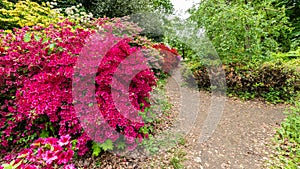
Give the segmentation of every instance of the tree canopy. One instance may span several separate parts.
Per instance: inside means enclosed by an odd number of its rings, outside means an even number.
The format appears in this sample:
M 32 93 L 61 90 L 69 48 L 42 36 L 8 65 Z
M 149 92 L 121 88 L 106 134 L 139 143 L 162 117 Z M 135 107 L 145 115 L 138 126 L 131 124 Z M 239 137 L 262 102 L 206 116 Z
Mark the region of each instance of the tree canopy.
M 291 30 L 288 19 L 286 15 L 286 10 L 284 6 L 275 8 L 271 1 L 267 0 L 258 1 L 236 0 L 232 1 L 224 0 L 203 0 L 199 5 L 199 7 L 191 10 L 191 19 L 196 22 L 200 28 L 205 28 L 205 33 L 211 40 L 221 58 L 227 62 L 235 62 L 243 60 L 243 61 L 247 62 L 251 59 L 258 58 L 266 59 L 264 58 L 271 52 L 285 51 L 289 50 L 290 43 L 287 35 Z

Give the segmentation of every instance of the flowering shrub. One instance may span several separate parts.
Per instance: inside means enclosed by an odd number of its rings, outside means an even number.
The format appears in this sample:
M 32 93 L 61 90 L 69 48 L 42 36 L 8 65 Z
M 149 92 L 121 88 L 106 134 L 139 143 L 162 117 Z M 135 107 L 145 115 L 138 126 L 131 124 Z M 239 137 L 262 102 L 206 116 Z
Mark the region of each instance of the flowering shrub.
M 0 29 L 12 29 L 17 27 L 18 28 L 26 26 L 33 26 L 37 25 L 46 26 L 52 23 L 55 23 L 59 21 L 59 15 L 48 7 L 46 6 L 42 6 L 37 3 L 29 1 L 30 0 L 20 1 L 15 4 L 6 0 L 4 0 L 0 3 L 4 6 L 0 10 Z
M 170 48 L 163 44 L 154 44 L 152 47 L 159 50 L 161 55 L 163 56 L 163 59 L 161 65 L 161 70 L 168 73 L 173 69 L 178 66 L 179 62 L 181 58 L 176 49 L 174 48 Z
M 20 28 L 25 26 L 29 26 L 29 27 L 38 25 L 43 26 L 47 26 L 58 22 L 62 20 L 67 18 L 71 21 L 77 23 L 83 23 L 81 24 L 87 23 L 93 20 L 93 16 L 91 13 L 87 14 L 81 4 L 75 6 L 67 7 L 65 9 L 57 7 L 57 2 L 51 2 L 43 3 L 40 6 L 38 3 L 27 0 L 23 1 L 19 1 L 15 4 L 6 0 L 3 0 L 0 4 L 4 8 L 0 9 L 0 29 L 8 29 L 10 30 L 14 28 Z
M 138 111 L 143 111 L 145 108 L 150 106 L 148 102 L 149 93 L 156 82 L 153 72 L 149 69 L 145 69 L 134 76 L 129 85 L 129 99 L 133 107 L 125 107 L 125 111 L 119 112 L 115 106 L 110 86 L 114 73 L 121 62 L 129 56 L 132 55 L 136 56 L 140 54 L 140 47 L 131 47 L 129 38 L 121 38 L 110 33 L 108 28 L 103 33 L 108 32 L 109 40 L 110 45 L 97 43 L 93 44 L 98 47 L 107 48 L 107 52 L 99 56 L 103 57 L 96 75 L 96 95 L 98 108 L 96 112 L 87 112 L 78 115 L 89 121 L 88 125 L 93 125 L 88 128 L 81 125 L 87 125 L 80 120 L 75 112 L 72 94 L 72 79 L 74 72 L 74 67 L 88 37 L 96 32 L 92 29 L 75 28 L 75 24 L 69 21 L 65 21 L 56 25 L 51 25 L 46 28 L 40 26 L 36 26 L 32 28 L 26 27 L 17 30 L 14 34 L 0 35 L 1 43 L 0 68 L 0 90 L 1 88 L 0 99 L 1 106 L 0 113 L 0 138 L 1 136 L 0 146 L 3 154 L 9 145 L 17 143 L 28 143 L 40 136 L 46 137 L 55 136 L 63 136 L 69 134 L 72 138 L 77 140 L 76 148 L 79 155 L 83 155 L 88 151 L 87 142 L 93 139 L 100 143 L 107 143 L 107 140 L 114 141 L 124 140 L 128 144 L 128 148 L 133 149 L 136 145 L 136 139 L 141 139 L 146 136 L 139 130 L 144 124 L 142 120 L 138 115 Z M 123 67 L 126 75 L 137 65 L 132 63 L 141 63 L 141 60 L 134 60 L 135 57 L 130 57 L 128 65 Z M 88 73 L 84 67 L 77 77 L 85 77 Z M 97 24 L 105 28 L 104 22 L 97 20 Z M 88 95 L 92 92 L 87 89 L 83 95 Z M 111 27 L 120 27 L 119 21 Z M 116 78 L 119 80 L 129 80 L 125 78 Z M 118 100 L 122 104 L 125 100 Z M 90 134 L 93 132 L 99 132 L 92 135 Z M 87 59 L 85 64 L 90 63 Z M 103 117 L 102 119 L 93 117 Z
M 145 58 L 141 57 L 142 55 L 138 47 L 132 47 L 129 45 L 130 39 L 123 39 L 116 44 L 113 43 L 119 38 L 112 36 L 106 35 L 104 41 L 101 37 L 93 37 L 91 41 L 87 43 L 86 48 L 83 49 L 82 56 L 83 60 L 79 60 L 79 65 L 80 69 L 74 72 L 79 74 L 75 79 L 74 85 L 79 92 L 75 92 L 76 109 L 86 133 L 94 140 L 100 143 L 105 143 L 108 139 L 117 142 L 124 140 L 130 150 L 136 146 L 136 138 L 139 142 L 145 135 L 138 130 L 144 126 L 143 119 L 138 115 L 138 111 L 142 111 L 151 105 L 148 103 L 149 93 L 156 82 L 153 72 L 145 66 Z M 93 102 L 93 87 L 89 88 L 88 86 L 93 86 L 93 76 L 94 72 L 90 69 L 92 67 L 99 67 L 95 78 L 96 84 L 96 90 L 95 90 L 97 102 Z M 93 56 L 97 51 L 98 54 L 106 53 L 99 66 Z M 100 105 L 100 111 L 94 108 L 94 104 Z M 108 46 L 104 47 L 99 50 L 96 46 Z M 81 91 L 85 91 L 83 98 Z M 89 119 L 87 123 L 83 122 L 87 119 Z M 84 65 L 89 65 L 88 69 Z M 81 70 L 80 64 L 83 65 Z M 114 46 L 111 49 L 109 46 Z
M 93 14 L 91 13 L 87 13 L 85 9 L 82 5 L 81 3 L 74 5 L 76 4 L 70 5 L 72 4 L 66 4 L 66 6 L 61 3 L 63 3 L 66 1 L 55 1 L 53 2 L 46 2 L 47 6 L 48 6 L 59 15 L 64 16 L 74 22 L 81 23 L 85 23 L 90 22 L 93 18 Z
M 22 169 L 36 169 L 41 168 L 52 169 L 54 165 L 57 167 L 62 166 L 66 169 L 75 169 L 74 165 L 70 163 L 74 154 L 69 134 L 61 137 L 60 139 L 54 138 L 42 138 L 38 139 L 31 144 L 29 148 L 25 148 L 20 151 L 15 157 L 7 156 L 6 159 L 9 160 L 13 160 L 8 164 L 4 164 L 1 166 L 5 167 L 9 166 Z
M 73 135 L 77 133 L 81 135 L 82 131 L 75 113 L 71 106 L 72 101 L 70 81 L 72 76 L 72 68 L 76 60 L 76 55 L 78 55 L 84 43 L 84 39 L 92 33 L 92 30 L 70 29 L 73 24 L 67 21 L 57 25 L 57 27 L 52 26 L 45 28 L 36 26 L 32 30 L 27 27 L 17 30 L 15 34 L 8 34 L 2 38 L 2 45 L 7 49 L 0 58 L 1 71 L 0 72 L 2 79 L 1 88 L 2 106 L 0 111 L 1 125 L 1 146 L 8 147 L 8 144 L 28 142 L 27 137 L 36 133 L 36 137 L 43 133 L 46 136 L 52 136 L 69 134 Z M 43 32 L 43 36 L 39 36 L 33 32 L 38 30 Z M 59 25 L 62 29 L 57 29 Z M 30 137 L 30 139 L 34 139 L 35 137 Z

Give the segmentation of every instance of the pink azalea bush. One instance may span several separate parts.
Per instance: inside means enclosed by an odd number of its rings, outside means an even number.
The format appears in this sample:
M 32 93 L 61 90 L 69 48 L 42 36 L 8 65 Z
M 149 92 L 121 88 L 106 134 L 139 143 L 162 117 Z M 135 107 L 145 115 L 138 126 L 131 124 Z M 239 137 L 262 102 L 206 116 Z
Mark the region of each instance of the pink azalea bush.
M 162 61 L 162 57 L 152 53 L 145 55 L 146 49 L 153 50 L 151 42 L 138 36 L 139 29 L 135 24 L 119 19 L 101 18 L 83 26 L 77 25 L 67 20 L 63 22 L 45 27 L 37 26 L 30 28 L 15 29 L 13 33 L 5 34 L 0 32 L 0 138 L 0 150 L 2 154 L 7 154 L 12 145 L 33 143 L 28 147 L 15 154 L 8 154 L 6 161 L 13 161 L 13 165 L 18 165 L 22 168 L 50 168 L 57 164 L 69 169 L 75 167 L 70 162 L 75 152 L 79 155 L 83 155 L 89 151 L 88 143 L 95 141 L 101 144 L 110 139 L 115 145 L 121 142 L 126 142 L 126 149 L 133 150 L 141 140 L 149 136 L 140 130 L 145 124 L 139 113 L 150 106 L 149 101 L 150 93 L 156 84 L 156 78 L 148 63 L 151 58 L 159 58 L 150 64 L 160 63 L 170 63 Z M 178 60 L 171 59 L 171 65 L 178 64 Z M 71 140 L 76 140 L 76 145 L 72 148 Z M 72 91 L 74 87 L 81 90 Z M 96 68 L 94 73 L 92 68 Z
M 11 144 L 29 142 L 23 139 L 36 133 L 37 137 L 43 133 L 47 133 L 46 136 L 62 136 L 68 134 L 74 139 L 77 139 L 77 149 L 79 155 L 83 155 L 88 151 L 87 142 L 91 140 L 90 136 L 84 131 L 73 106 L 72 87 L 72 79 L 74 71 L 74 66 L 87 38 L 95 33 L 95 28 L 77 28 L 72 22 L 66 21 L 56 25 L 52 25 L 46 28 L 40 27 L 26 27 L 16 30 L 14 34 L 1 35 L 1 48 L 6 49 L 0 55 L 1 107 L 0 112 L 1 140 L 0 144 L 2 153 L 4 153 L 6 148 Z M 125 39 L 117 38 L 120 42 L 115 44 L 107 53 L 100 64 L 96 79 L 96 94 L 100 112 L 105 121 L 97 125 L 104 130 L 96 130 L 99 132 L 106 131 L 103 133 L 97 133 L 97 137 L 93 138 L 101 143 L 108 139 L 115 141 L 118 137 L 111 129 L 117 130 L 123 135 L 131 138 L 126 141 L 134 146 L 135 142 L 132 138 L 141 138 L 145 136 L 138 129 L 144 125 L 140 118 L 134 123 L 125 117 L 129 116 L 137 116 L 136 112 L 132 114 L 129 112 L 118 112 L 114 106 L 111 97 L 111 92 L 109 86 L 114 71 L 120 62 L 131 54 L 139 50 L 139 47 L 133 47 L 129 46 L 130 38 Z M 141 72 L 133 79 L 129 89 L 130 95 L 130 100 L 136 110 L 142 110 L 147 106 L 151 106 L 147 102 L 147 98 L 154 85 L 156 80 L 151 70 L 148 69 Z M 96 21 L 99 27 L 108 21 Z M 80 73 L 85 74 L 84 69 Z M 91 117 L 95 117 L 94 113 Z
M 5 157 L 9 160 L 14 160 L 8 164 L 3 165 L 9 165 L 17 168 L 24 169 L 39 169 L 37 168 L 53 169 L 55 165 L 56 167 L 63 166 L 64 169 L 75 169 L 75 166 L 71 162 L 74 152 L 72 149 L 71 139 L 69 135 L 65 135 L 59 139 L 50 137 L 48 138 L 40 138 L 36 140 L 31 144 L 29 148 L 25 148 L 20 151 L 16 156 L 12 157 Z
M 1 118 L 1 141 L 2 151 L 10 144 L 14 144 L 35 133 L 39 135 L 41 131 L 48 130 L 49 125 L 58 130 L 52 131 L 51 135 L 63 135 L 68 134 L 73 135 L 78 134 L 82 135 L 82 130 L 75 113 L 72 108 L 72 102 L 70 81 L 72 76 L 72 72 L 73 66 L 76 61 L 76 55 L 78 55 L 84 43 L 84 39 L 90 35 L 93 31 L 80 28 L 72 29 L 73 23 L 67 21 L 57 25 L 53 25 L 47 28 L 37 27 L 32 28 L 26 27 L 18 30 L 13 34 L 8 34 L 2 37 L 2 45 L 8 49 L 0 57 L 1 72 L 0 72 L 3 82 L 1 86 L 2 106 L 0 110 Z M 35 31 L 43 31 L 42 35 L 35 34 Z

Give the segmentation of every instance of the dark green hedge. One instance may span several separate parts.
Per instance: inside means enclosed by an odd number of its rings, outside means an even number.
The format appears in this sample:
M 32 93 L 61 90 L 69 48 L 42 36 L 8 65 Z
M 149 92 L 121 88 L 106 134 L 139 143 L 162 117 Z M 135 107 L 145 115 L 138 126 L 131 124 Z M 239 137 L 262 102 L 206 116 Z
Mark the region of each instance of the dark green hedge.
M 230 96 L 238 96 L 244 99 L 252 99 L 256 97 L 260 97 L 265 99 L 267 101 L 274 103 L 284 102 L 289 101 L 293 101 L 297 94 L 300 90 L 300 59 L 283 63 L 280 61 L 276 62 L 274 61 L 270 62 L 266 62 L 261 65 L 256 67 L 252 66 L 248 66 L 235 64 L 229 65 L 222 65 L 226 75 L 227 94 Z M 202 66 L 193 71 L 193 77 L 186 75 L 185 77 L 188 82 L 188 78 L 194 78 L 198 81 L 198 87 L 210 90 L 211 84 L 206 67 Z M 212 76 L 217 77 L 219 72 L 215 72 Z

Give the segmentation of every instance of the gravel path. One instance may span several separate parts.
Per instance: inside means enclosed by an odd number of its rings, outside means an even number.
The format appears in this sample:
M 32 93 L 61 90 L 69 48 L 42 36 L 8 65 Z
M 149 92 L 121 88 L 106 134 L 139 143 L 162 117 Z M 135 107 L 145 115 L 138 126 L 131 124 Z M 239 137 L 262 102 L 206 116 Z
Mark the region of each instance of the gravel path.
M 189 116 L 194 117 L 194 123 L 185 119 L 182 123 L 192 126 L 188 131 L 185 136 L 187 143 L 186 145 L 187 159 L 184 163 L 184 168 L 218 168 L 247 168 L 251 169 L 266 168 L 266 164 L 264 162 L 269 156 L 268 154 L 272 153 L 268 146 L 271 142 L 275 129 L 285 117 L 283 112 L 287 105 L 272 105 L 264 103 L 261 101 L 243 101 L 232 98 L 226 98 L 216 97 L 212 98 L 212 94 L 204 91 L 197 92 L 187 87 L 181 85 L 177 77 L 179 72 L 175 72 L 170 79 L 169 77 L 166 89 L 171 102 L 180 113 L 180 116 L 185 116 L 191 119 Z M 199 142 L 199 137 L 202 130 L 205 119 L 207 118 L 211 108 L 215 106 L 214 100 L 217 100 L 220 99 L 224 101 L 224 107 L 223 111 L 220 109 L 221 118 L 212 135 L 206 142 Z M 193 98 L 191 101 L 181 98 Z M 197 107 L 194 106 L 196 100 L 198 100 Z M 180 98 L 182 99 L 180 103 Z

